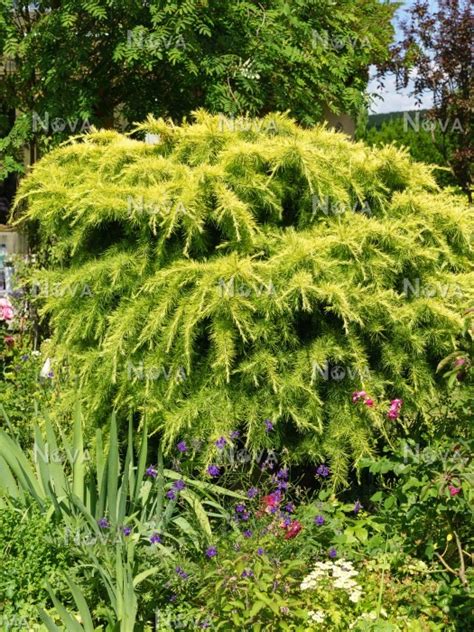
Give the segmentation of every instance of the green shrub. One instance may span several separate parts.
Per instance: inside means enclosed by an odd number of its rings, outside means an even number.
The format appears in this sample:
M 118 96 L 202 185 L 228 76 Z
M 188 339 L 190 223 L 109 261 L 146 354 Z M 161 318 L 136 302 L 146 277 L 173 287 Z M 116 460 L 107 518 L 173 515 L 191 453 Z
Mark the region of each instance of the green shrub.
M 413 162 L 405 152 L 391 147 L 372 149 L 323 128 L 303 130 L 283 115 L 268 115 L 265 119 L 229 121 L 199 112 L 194 124 L 179 127 L 151 119 L 138 129 L 158 143 L 142 142 L 111 131 L 95 132 L 45 156 L 22 183 L 16 206 L 24 209 L 24 222 L 38 234 L 51 255 L 43 282 L 44 313 L 50 317 L 53 331 L 52 355 L 56 367 L 67 367 L 70 373 L 69 402 L 79 387 L 98 424 L 112 404 L 122 418 L 131 411 L 146 415 L 150 427 L 163 433 L 166 450 L 184 437 L 217 437 L 239 427 L 252 448 L 286 446 L 295 462 L 330 457 L 335 483 L 345 478 L 350 462 L 369 454 L 378 439 L 397 435 L 397 423 L 387 418 L 390 398 L 403 398 L 405 419 L 416 425 L 423 424 L 444 385 L 435 370 L 439 360 L 454 350 L 463 325 L 461 314 L 474 285 L 469 261 L 474 218 L 462 200 L 437 190 L 429 168 Z M 351 392 L 363 388 L 377 404 L 373 407 L 352 404 Z M 263 422 L 271 419 L 273 431 Z
M 63 577 L 71 562 L 72 557 L 69 550 L 65 547 L 59 529 L 47 514 L 42 514 L 35 505 L 26 508 L 16 503 L 2 507 L 0 511 L 0 611 L 5 618 L 9 615 L 23 615 L 34 621 L 37 617 L 32 617 L 35 604 L 43 604 L 49 599 L 46 587 L 47 582 L 57 590 L 62 590 L 65 584 Z

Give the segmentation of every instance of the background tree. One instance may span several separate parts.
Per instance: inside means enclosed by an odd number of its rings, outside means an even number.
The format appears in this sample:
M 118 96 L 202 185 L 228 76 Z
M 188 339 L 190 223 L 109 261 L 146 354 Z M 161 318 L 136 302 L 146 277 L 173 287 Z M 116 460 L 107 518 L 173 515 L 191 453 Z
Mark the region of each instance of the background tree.
M 438 0 L 436 9 L 432 10 L 427 0 L 417 0 L 409 10 L 409 19 L 402 23 L 403 40 L 392 48 L 392 60 L 382 68 L 382 72 L 395 71 L 399 87 L 405 87 L 413 80 L 413 94 L 420 99 L 426 93 L 431 93 L 434 107 L 427 113 L 433 132 L 433 141 L 451 169 L 458 184 L 472 203 L 472 167 L 474 155 L 471 130 L 472 114 L 472 79 L 473 59 L 472 36 L 474 25 L 471 2 L 467 0 Z
M 417 161 L 439 166 L 433 173 L 439 186 L 456 186 L 457 182 L 445 158 L 445 154 L 440 151 L 438 142 L 434 142 L 433 137 L 437 138 L 441 143 L 440 130 L 432 129 L 432 125 L 427 116 L 426 110 L 409 111 L 370 115 L 367 122 L 358 131 L 357 137 L 372 145 L 381 146 L 392 143 L 400 147 L 405 147 L 409 152 L 412 158 Z
M 247 0 L 153 0 L 146 2 L 135 0 L 79 0 L 24 2 L 0 1 L 0 48 L 6 67 L 0 77 L 0 97 L 2 110 L 24 112 L 9 137 L 2 140 L 3 174 L 18 167 L 18 138 L 34 140 L 44 149 L 82 128 L 85 122 L 102 127 L 122 126 L 128 122 L 144 119 L 148 113 L 173 117 L 176 121 L 201 105 L 211 111 L 234 115 L 246 112 L 254 115 L 276 110 L 289 110 L 300 122 L 310 125 L 321 119 L 324 104 L 336 111 L 355 112 L 363 105 L 368 65 L 386 60 L 393 30 L 390 22 L 395 6 L 373 0 L 312 0 L 251 2 Z M 7 158 L 17 155 L 16 163 Z M 33 112 L 39 116 L 32 122 Z

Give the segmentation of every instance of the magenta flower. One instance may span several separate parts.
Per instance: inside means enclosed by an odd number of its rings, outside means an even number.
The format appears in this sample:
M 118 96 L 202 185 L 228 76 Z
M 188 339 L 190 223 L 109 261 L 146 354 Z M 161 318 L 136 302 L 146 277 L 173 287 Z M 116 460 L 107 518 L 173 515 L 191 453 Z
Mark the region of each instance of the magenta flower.
M 461 487 L 459 487 L 459 488 L 452 485 L 449 485 L 448 488 L 451 496 L 455 496 L 461 492 Z
M 373 407 L 374 403 L 374 402 L 371 398 L 367 398 L 366 400 L 365 398 L 364 404 L 369 407 Z
M 366 393 L 366 392 L 362 390 L 363 391 L 355 391 L 352 395 L 352 401 L 353 403 L 357 403 L 359 400 L 365 398 L 367 394 Z
M 14 315 L 14 311 L 12 306 L 10 302 L 7 298 L 0 298 L 0 320 L 9 321 L 13 319 Z
M 389 410 L 387 414 L 388 418 L 391 419 L 395 419 L 399 418 L 400 410 L 403 404 L 403 400 L 401 399 L 395 399 L 391 401 Z

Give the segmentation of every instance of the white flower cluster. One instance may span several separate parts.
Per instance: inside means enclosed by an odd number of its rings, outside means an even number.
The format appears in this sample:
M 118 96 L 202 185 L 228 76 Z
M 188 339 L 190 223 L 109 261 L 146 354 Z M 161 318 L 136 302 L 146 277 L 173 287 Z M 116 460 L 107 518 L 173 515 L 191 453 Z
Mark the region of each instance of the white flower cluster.
M 322 580 L 329 580 L 334 588 L 343 589 L 349 593 L 349 598 L 354 604 L 359 601 L 362 594 L 362 587 L 353 579 L 359 574 L 354 568 L 352 562 L 342 559 L 334 562 L 317 562 L 313 570 L 309 575 L 305 577 L 300 586 L 300 590 L 316 589 Z
M 323 623 L 326 617 L 326 615 L 322 610 L 319 610 L 315 611 L 309 611 L 308 613 L 309 617 L 313 622 L 318 623 Z

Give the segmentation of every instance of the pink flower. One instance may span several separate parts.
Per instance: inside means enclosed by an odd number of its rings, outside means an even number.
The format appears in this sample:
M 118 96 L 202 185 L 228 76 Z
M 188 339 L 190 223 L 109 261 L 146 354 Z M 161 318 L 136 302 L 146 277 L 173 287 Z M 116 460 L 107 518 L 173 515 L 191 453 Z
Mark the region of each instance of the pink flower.
M 451 496 L 455 496 L 460 493 L 461 489 L 460 487 L 458 488 L 452 485 L 449 485 L 448 488 Z
M 403 404 L 403 400 L 401 399 L 395 399 L 391 401 L 389 410 L 387 414 L 388 418 L 393 419 L 397 419 L 399 416 L 400 410 Z
M 296 520 L 292 522 L 286 527 L 286 530 L 285 539 L 291 539 L 297 536 L 298 534 L 302 529 L 302 524 L 297 520 Z
M 366 393 L 365 391 L 357 391 L 352 394 L 352 402 L 355 403 L 359 401 L 360 399 L 365 398 L 367 394 Z
M 7 347 L 13 347 L 15 342 L 15 338 L 13 336 L 9 335 L 8 335 L 4 337 L 4 342 Z
M 364 402 L 366 406 L 371 407 L 373 407 L 374 403 L 374 401 L 370 398 L 366 398 Z
M 0 298 L 0 320 L 8 321 L 13 319 L 14 315 L 13 307 L 7 298 Z

